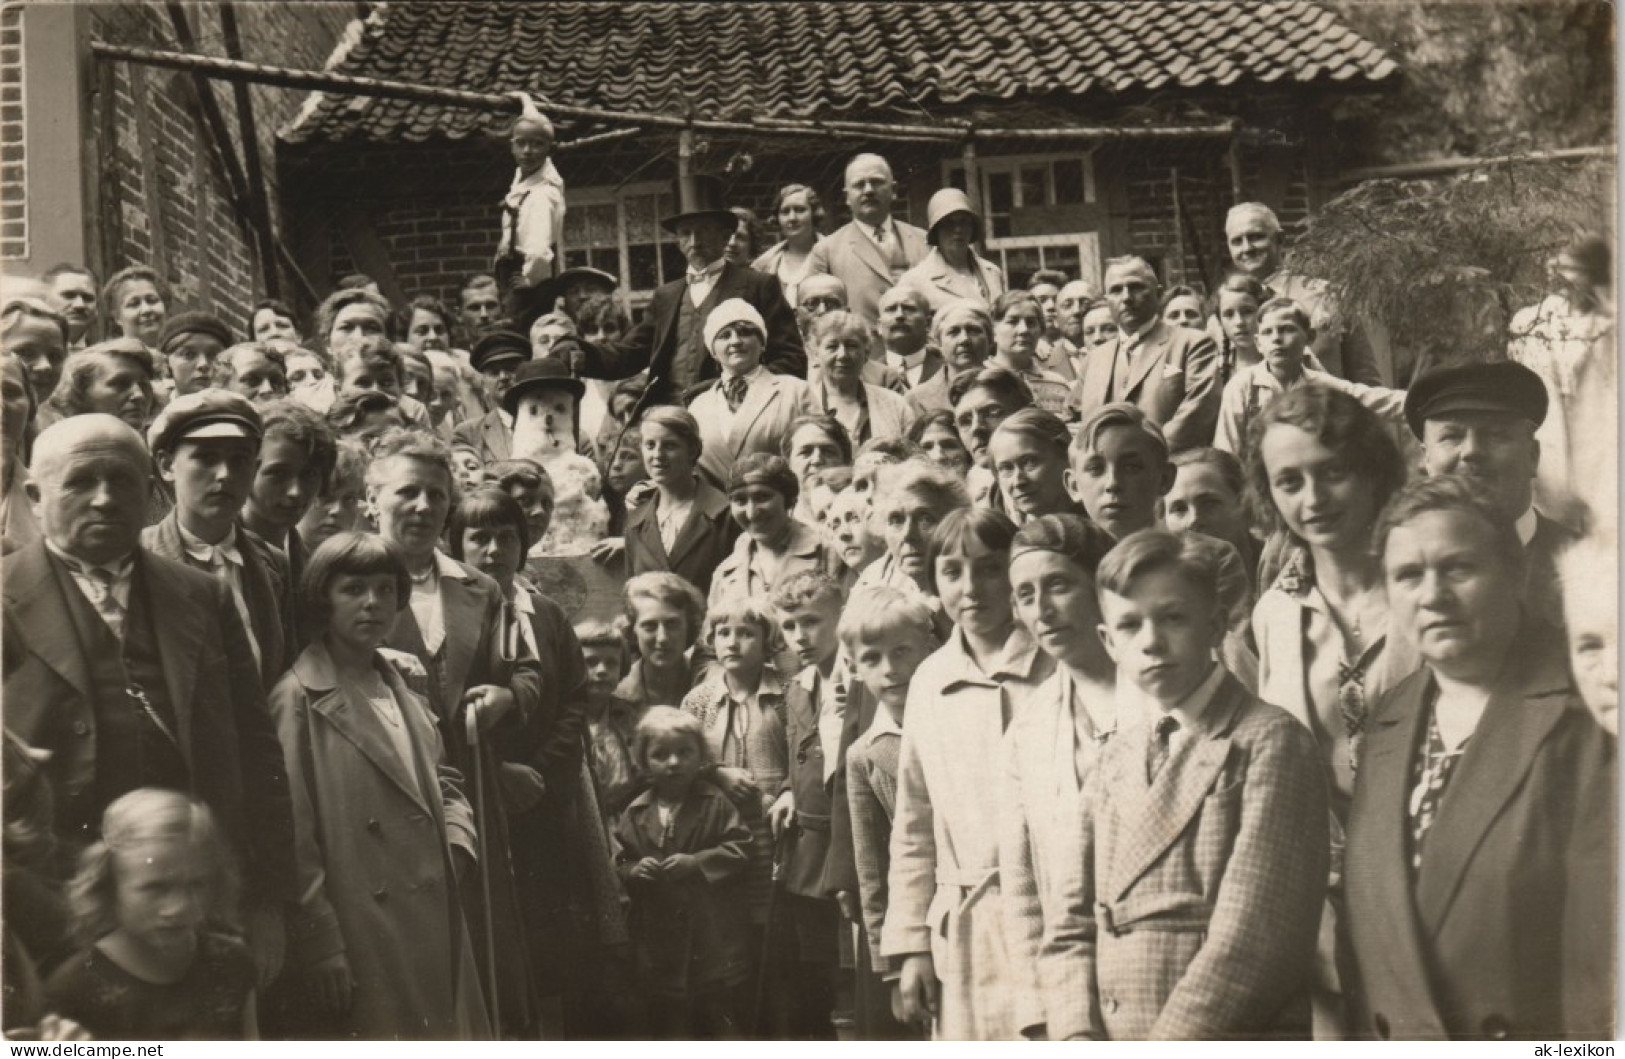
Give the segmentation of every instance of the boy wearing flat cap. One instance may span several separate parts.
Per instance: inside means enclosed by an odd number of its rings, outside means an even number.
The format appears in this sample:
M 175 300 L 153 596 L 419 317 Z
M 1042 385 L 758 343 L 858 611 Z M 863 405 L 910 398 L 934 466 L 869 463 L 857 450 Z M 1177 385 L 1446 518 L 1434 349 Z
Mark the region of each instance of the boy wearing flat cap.
M 291 576 L 287 558 L 241 525 L 240 515 L 252 488 L 263 429 L 259 411 L 243 396 L 215 388 L 175 398 L 150 426 L 148 440 L 162 479 L 174 492 L 175 507 L 161 522 L 142 531 L 142 544 L 151 551 L 214 576 L 229 588 L 266 689 L 289 667 L 294 639 L 291 613 L 285 613 Z
M 1514 524 L 1526 552 L 1528 570 L 1526 603 L 1544 620 L 1557 627 L 1563 626 L 1556 557 L 1577 538 L 1573 530 L 1537 511 L 1533 503 L 1534 482 L 1541 450 L 1534 434 L 1547 415 L 1548 395 L 1538 374 L 1515 362 L 1503 361 L 1447 367 L 1424 374 L 1408 391 L 1404 411 L 1408 426 L 1423 445 L 1423 467 L 1426 475 L 1460 474 L 1476 480 L 1490 493 L 1500 514 Z

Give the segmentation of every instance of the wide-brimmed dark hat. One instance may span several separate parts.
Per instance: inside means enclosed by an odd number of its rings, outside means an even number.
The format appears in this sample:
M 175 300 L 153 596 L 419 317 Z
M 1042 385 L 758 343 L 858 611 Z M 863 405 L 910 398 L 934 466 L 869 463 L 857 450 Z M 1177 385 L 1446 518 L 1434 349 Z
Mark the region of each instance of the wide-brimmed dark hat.
M 1404 407 L 1405 418 L 1415 437 L 1422 438 L 1426 420 L 1454 413 L 1491 413 L 1527 420 L 1539 426 L 1548 412 L 1548 394 L 1540 375 L 1513 360 L 1447 367 L 1428 372 L 1416 380 L 1407 392 Z
M 579 402 L 585 394 L 585 384 L 571 375 L 563 360 L 552 356 L 548 356 L 522 364 L 513 381 L 502 394 L 502 407 L 511 415 L 515 414 L 519 400 L 525 393 L 546 389 L 561 389 L 571 394 Z M 554 347 L 564 344 L 565 340 L 561 339 Z
M 719 220 L 731 227 L 736 227 L 740 220 L 723 205 L 725 201 L 720 183 L 714 177 L 698 176 L 693 179 L 695 191 L 695 208 L 661 219 L 661 226 L 669 232 L 676 233 L 678 225 L 685 221 L 706 218 Z

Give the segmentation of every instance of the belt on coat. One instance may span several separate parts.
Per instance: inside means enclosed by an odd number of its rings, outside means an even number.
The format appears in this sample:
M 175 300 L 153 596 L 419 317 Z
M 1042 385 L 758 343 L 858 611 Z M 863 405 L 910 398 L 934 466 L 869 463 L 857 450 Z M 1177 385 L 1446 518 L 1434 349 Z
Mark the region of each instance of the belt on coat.
M 1207 900 L 1197 895 L 1173 893 L 1135 895 L 1116 903 L 1096 902 L 1095 916 L 1099 926 L 1114 937 L 1138 930 L 1165 932 L 1202 932 L 1207 930 L 1213 909 Z

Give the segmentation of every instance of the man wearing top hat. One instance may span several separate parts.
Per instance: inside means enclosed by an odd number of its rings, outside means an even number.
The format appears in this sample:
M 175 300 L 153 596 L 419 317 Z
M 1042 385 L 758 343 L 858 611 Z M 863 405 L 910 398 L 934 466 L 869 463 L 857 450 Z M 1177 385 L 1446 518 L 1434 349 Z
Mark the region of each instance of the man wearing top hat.
M 624 379 L 648 368 L 650 381 L 649 404 L 676 403 L 685 393 L 718 376 L 719 368 L 704 346 L 703 326 L 712 309 L 730 299 L 742 299 L 758 310 L 766 324 L 766 346 L 762 364 L 771 372 L 805 378 L 807 362 L 793 313 L 785 300 L 777 278 L 724 260 L 724 248 L 740 222 L 732 213 L 721 207 L 713 183 L 699 181 L 703 207 L 663 219 L 662 226 L 674 235 L 689 264 L 686 276 L 658 287 L 641 321 L 622 338 L 600 344 L 582 342 L 579 349 L 560 354 L 577 373 L 591 378 Z
M 252 489 L 262 434 L 261 414 L 245 397 L 224 390 L 208 389 L 175 398 L 149 427 L 149 443 L 161 477 L 173 492 L 176 507 L 161 521 L 142 532 L 142 545 L 156 554 L 209 574 L 227 587 L 267 690 L 292 664 L 295 640 L 288 559 L 242 525 L 239 517 Z
M 136 430 L 111 415 L 92 413 L 68 418 L 42 431 L 35 443 L 27 491 L 40 516 L 42 537 L 0 561 L 4 598 L 4 698 L 6 731 L 49 757 L 44 765 L 55 799 L 54 830 L 70 856 L 97 837 L 104 808 L 121 795 L 148 785 L 187 791 L 208 805 L 240 858 L 247 890 L 249 943 L 266 985 L 281 965 L 281 908 L 297 898 L 291 805 L 282 751 L 265 706 L 261 675 L 230 589 L 220 581 L 140 546 L 151 486 L 151 456 Z
M 1534 612 L 1555 627 L 1562 627 L 1561 601 L 1555 558 L 1577 537 L 1573 530 L 1539 512 L 1533 504 L 1534 483 L 1541 450 L 1534 434 L 1549 410 L 1547 393 L 1538 374 L 1515 362 L 1503 361 L 1441 368 L 1421 376 L 1408 391 L 1404 409 L 1408 425 L 1423 446 L 1423 469 L 1427 475 L 1460 474 L 1479 481 L 1493 497 L 1500 512 L 1514 524 L 1527 555 L 1527 602 Z

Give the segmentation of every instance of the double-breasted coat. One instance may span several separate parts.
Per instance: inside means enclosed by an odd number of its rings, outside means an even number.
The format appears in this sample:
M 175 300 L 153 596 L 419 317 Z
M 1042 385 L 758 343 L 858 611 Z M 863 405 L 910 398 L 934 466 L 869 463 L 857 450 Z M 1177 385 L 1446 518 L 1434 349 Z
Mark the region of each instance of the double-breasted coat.
M 459 772 L 447 763 L 443 743 L 427 706 L 381 658 L 375 667 L 392 693 L 410 739 L 413 761 L 403 761 L 382 721 L 364 697 L 340 683 L 327 647 L 319 642 L 307 648 L 270 694 L 270 708 L 289 768 L 295 822 L 300 901 L 289 921 L 290 966 L 298 972 L 342 952 L 355 982 L 351 1010 L 318 1032 L 351 1039 L 483 1039 L 491 1035 L 471 945 L 458 894 L 452 849 L 462 849 L 472 866 L 477 855 L 474 821 Z
M 897 802 L 891 840 L 887 914 L 882 930 L 882 955 L 899 963 L 912 955 L 931 954 L 942 988 L 935 1036 L 947 1040 L 1013 1039 L 1017 1031 L 1008 948 L 1001 917 L 996 798 L 1000 769 L 997 749 L 1004 735 L 1006 714 L 1013 716 L 1028 704 L 1034 691 L 1052 673 L 1054 664 L 1018 626 L 986 673 L 973 660 L 960 629 L 920 665 L 909 686 L 899 761 Z
M 1346 934 L 1355 973 L 1346 976 L 1356 1037 L 1403 1039 L 1542 1039 L 1613 1036 L 1615 742 L 1598 727 L 1572 690 L 1560 634 L 1527 620 L 1437 808 L 1418 869 L 1411 870 L 1409 805 L 1417 746 L 1425 739 L 1436 680 L 1425 667 L 1392 690 L 1377 706 L 1367 735 L 1349 823 L 1345 870 Z
M 1329 862 L 1326 783 L 1311 733 L 1283 711 L 1258 700 L 1226 673 L 1196 723 L 1173 745 L 1161 770 L 1148 782 L 1149 723 L 1135 726 L 1109 741 L 1084 786 L 1081 814 L 1082 888 L 1069 895 L 1066 915 L 1046 924 L 1039 978 L 1066 981 L 1074 960 L 1083 960 L 1083 993 L 1070 1005 L 1046 1010 L 1050 1036 L 1114 1039 L 1308 1038 L 1310 1027 L 1308 987 Z

